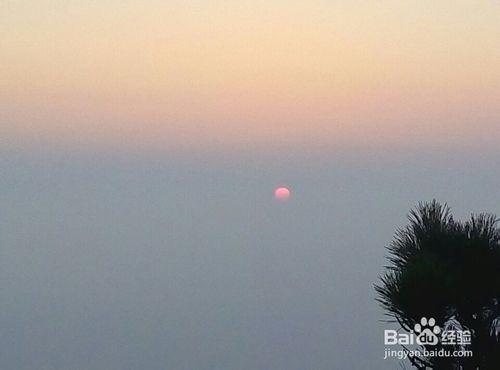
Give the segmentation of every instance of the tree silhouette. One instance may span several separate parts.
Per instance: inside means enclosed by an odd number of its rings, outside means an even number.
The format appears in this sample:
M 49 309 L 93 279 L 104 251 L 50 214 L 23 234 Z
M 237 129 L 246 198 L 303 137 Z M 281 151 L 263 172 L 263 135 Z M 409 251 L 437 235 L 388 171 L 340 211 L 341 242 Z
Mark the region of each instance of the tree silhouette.
M 389 264 L 379 284 L 375 286 L 379 301 L 392 321 L 398 322 L 404 330 L 409 332 L 422 317 L 433 317 L 443 330 L 469 330 L 471 334 L 471 345 L 466 348 L 473 352 L 472 357 L 442 358 L 444 357 L 410 358 L 411 363 L 417 368 L 448 369 L 500 369 L 500 231 L 497 227 L 497 220 L 495 216 L 486 214 L 472 215 L 470 219 L 464 222 L 455 221 L 447 205 L 442 205 L 435 201 L 428 203 L 420 203 L 416 209 L 410 212 L 408 226 L 398 230 L 392 243 L 388 246 Z M 434 346 L 423 346 L 427 349 L 438 350 L 445 347 L 440 343 Z

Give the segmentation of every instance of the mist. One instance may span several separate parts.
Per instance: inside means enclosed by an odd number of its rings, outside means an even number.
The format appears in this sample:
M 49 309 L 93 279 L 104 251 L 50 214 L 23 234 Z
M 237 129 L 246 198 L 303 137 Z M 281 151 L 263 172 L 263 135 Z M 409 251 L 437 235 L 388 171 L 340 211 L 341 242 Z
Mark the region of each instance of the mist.
M 292 152 L 272 156 L 223 153 L 217 156 L 192 156 L 176 153 L 145 155 L 32 151 L 2 151 L 0 158 L 0 281 L 2 308 L 0 312 L 0 355 L 3 369 L 118 369 L 227 370 L 380 369 L 399 368 L 397 361 L 384 361 L 383 329 L 389 327 L 376 301 L 373 286 L 385 265 L 385 248 L 397 228 L 405 225 L 407 211 L 419 201 L 434 199 L 448 203 L 459 218 L 480 211 L 499 212 L 500 193 L 497 155 L 435 152 L 395 158 L 390 154 L 325 153 L 317 157 Z M 272 198 L 275 187 L 287 185 L 293 193 L 288 202 L 277 202 Z

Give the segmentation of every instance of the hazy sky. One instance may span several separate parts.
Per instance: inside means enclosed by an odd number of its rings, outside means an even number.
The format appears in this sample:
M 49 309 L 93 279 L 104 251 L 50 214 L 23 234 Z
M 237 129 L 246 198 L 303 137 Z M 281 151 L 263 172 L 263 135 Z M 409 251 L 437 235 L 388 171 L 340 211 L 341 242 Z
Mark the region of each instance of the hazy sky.
M 246 146 L 265 150 L 276 145 L 302 147 L 362 147 L 440 145 L 492 145 L 500 139 L 498 129 L 500 81 L 500 3 L 491 0 L 397 1 L 140 1 L 136 0 L 104 1 L 19 1 L 3 1 L 1 8 L 0 88 L 2 138 L 28 144 L 48 141 L 59 145 L 136 146 L 143 148 L 176 149 L 213 148 Z
M 449 203 L 458 217 L 481 211 L 500 213 L 500 102 L 500 2 L 491 0 L 349 1 L 242 0 L 228 1 L 111 1 L 7 0 L 0 3 L 0 361 L 2 370 L 265 370 L 399 369 L 398 361 L 383 361 L 383 313 L 374 300 L 373 285 L 383 270 L 386 245 L 416 202 L 434 199 Z M 275 202 L 272 191 L 283 184 L 293 190 L 289 202 Z
M 222 161 L 201 161 L 167 156 L 149 158 L 76 155 L 66 151 L 57 154 L 0 152 L 0 287 L 2 308 L 0 312 L 0 356 L 3 370 L 139 370 L 264 370 L 401 369 L 397 360 L 383 360 L 383 313 L 375 301 L 373 285 L 383 271 L 385 248 L 397 227 L 404 225 L 407 211 L 419 201 L 435 198 L 449 203 L 459 219 L 478 211 L 500 212 L 499 159 L 498 155 L 489 158 L 423 155 L 411 160 L 386 164 L 378 158 L 358 158 L 354 161 L 331 156 L 324 164 L 306 157 L 261 162 L 233 156 Z M 273 187 L 284 183 L 292 188 L 293 196 L 287 203 L 273 201 Z

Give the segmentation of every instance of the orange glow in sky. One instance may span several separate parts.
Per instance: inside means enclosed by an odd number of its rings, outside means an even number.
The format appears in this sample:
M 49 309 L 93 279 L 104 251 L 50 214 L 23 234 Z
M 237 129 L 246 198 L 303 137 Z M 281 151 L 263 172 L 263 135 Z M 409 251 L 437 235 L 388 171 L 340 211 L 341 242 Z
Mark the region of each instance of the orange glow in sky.
M 173 149 L 296 146 L 305 148 L 314 147 L 410 145 L 453 143 L 460 145 L 494 143 L 500 139 L 497 127 L 500 115 L 500 3 L 486 0 L 402 1 L 221 1 L 144 2 L 140 0 L 88 2 L 32 1 L 20 0 L 6 4 L 0 16 L 0 31 L 2 35 L 0 81 L 0 135 L 11 142 L 36 141 L 82 145 L 159 147 Z

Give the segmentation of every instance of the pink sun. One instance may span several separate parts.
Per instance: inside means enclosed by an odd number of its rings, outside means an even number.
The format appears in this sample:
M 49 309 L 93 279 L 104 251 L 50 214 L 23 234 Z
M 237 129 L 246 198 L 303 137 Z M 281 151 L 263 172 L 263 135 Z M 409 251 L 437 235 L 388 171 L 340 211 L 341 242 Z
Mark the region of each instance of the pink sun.
M 275 189 L 274 194 L 276 199 L 281 201 L 285 201 L 289 199 L 291 194 L 289 189 L 285 187 L 279 187 Z

